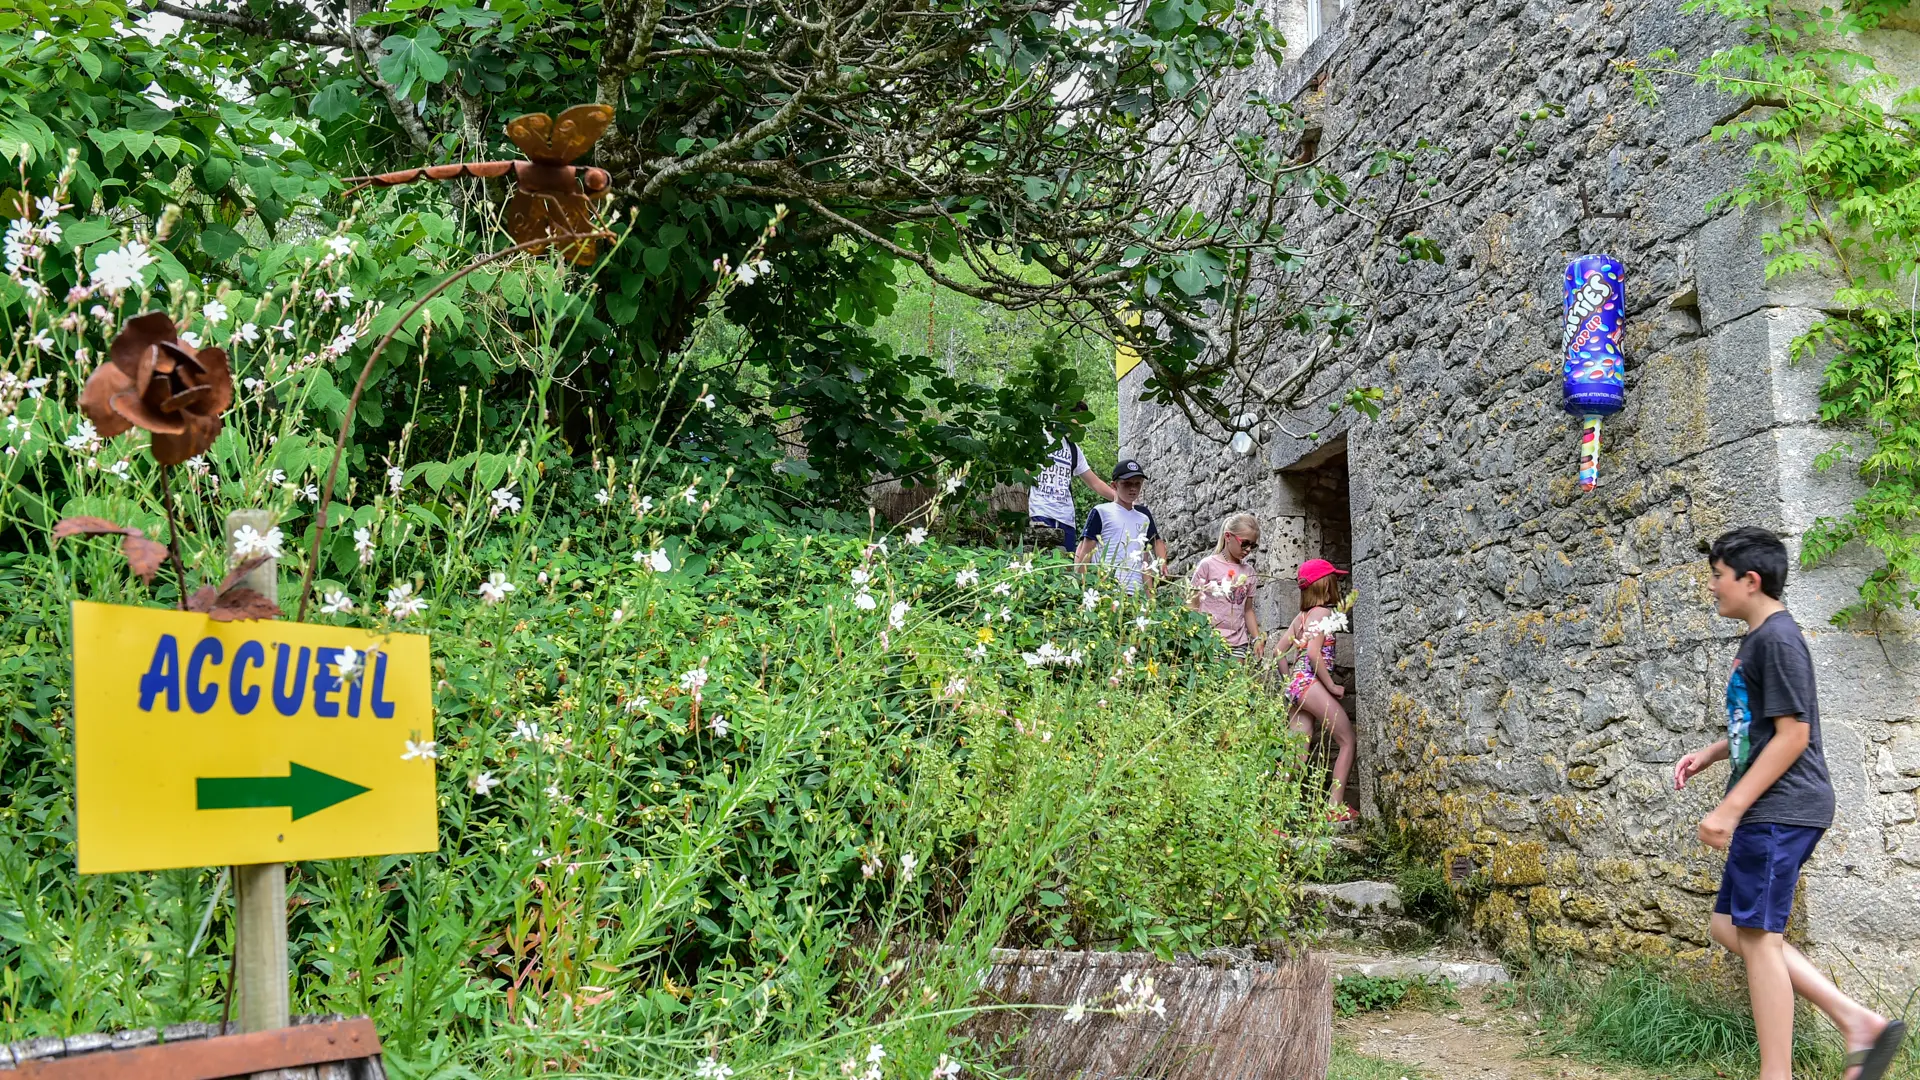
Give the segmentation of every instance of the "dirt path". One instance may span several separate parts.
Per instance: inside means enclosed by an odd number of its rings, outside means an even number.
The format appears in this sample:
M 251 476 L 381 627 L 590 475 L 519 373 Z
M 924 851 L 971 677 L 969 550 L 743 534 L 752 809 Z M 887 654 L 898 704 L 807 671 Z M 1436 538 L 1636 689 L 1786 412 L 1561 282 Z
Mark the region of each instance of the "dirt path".
M 1445 1007 L 1433 1012 L 1414 1010 L 1366 1013 L 1336 1021 L 1336 1040 L 1356 1053 L 1412 1069 L 1406 1076 L 1432 1080 L 1638 1080 L 1645 1075 L 1630 1070 L 1596 1065 L 1558 1056 L 1532 1056 L 1528 1048 L 1540 1045 L 1530 1018 L 1483 1001 L 1481 990 L 1460 990 L 1458 1007 Z M 1389 1070 L 1377 1074 L 1392 1080 Z

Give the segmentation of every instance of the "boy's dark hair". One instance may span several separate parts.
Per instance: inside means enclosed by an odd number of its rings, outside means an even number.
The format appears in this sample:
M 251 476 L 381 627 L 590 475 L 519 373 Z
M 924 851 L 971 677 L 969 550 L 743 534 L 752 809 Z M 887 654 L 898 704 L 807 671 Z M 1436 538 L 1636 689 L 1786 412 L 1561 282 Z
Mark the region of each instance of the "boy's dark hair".
M 1751 573 L 1758 573 L 1763 593 L 1776 600 L 1783 598 L 1788 570 L 1788 556 L 1786 546 L 1775 533 L 1757 526 L 1745 526 L 1727 532 L 1713 542 L 1709 555 L 1709 563 L 1724 563 L 1740 579 Z

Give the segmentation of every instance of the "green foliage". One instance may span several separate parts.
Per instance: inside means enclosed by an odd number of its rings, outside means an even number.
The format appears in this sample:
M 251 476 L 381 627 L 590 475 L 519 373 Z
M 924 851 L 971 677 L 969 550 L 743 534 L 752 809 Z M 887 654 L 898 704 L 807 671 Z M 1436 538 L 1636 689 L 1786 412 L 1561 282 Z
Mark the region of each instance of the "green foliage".
M 1335 1016 L 1346 1017 L 1366 1012 L 1391 1010 L 1399 1007 L 1430 1008 L 1457 1004 L 1452 985 L 1448 980 L 1430 981 L 1424 977 L 1412 978 L 1350 974 L 1341 977 L 1335 981 L 1333 1003 Z
M 1441 850 L 1431 838 L 1399 824 L 1399 816 L 1390 810 L 1364 823 L 1361 835 L 1362 845 L 1358 854 L 1336 848 L 1324 868 L 1319 871 L 1318 881 L 1385 880 L 1395 883 L 1404 913 L 1438 933 L 1445 933 L 1464 910 L 1463 898 L 1441 864 Z
M 689 450 L 577 461 L 561 443 L 546 407 L 555 348 L 587 318 L 574 280 L 551 258 L 490 267 L 489 297 L 525 307 L 499 345 L 528 374 L 529 400 L 500 403 L 471 391 L 433 429 L 435 446 L 368 447 L 341 487 L 308 621 L 431 633 L 441 845 L 433 854 L 311 863 L 294 868 L 289 932 L 296 1010 L 368 1013 L 379 1023 L 397 1077 L 522 1075 L 555 1066 L 625 1075 L 685 1075 L 708 1055 L 765 1075 L 832 1076 L 882 1043 L 893 1067 L 924 1076 L 946 1055 L 983 1064 L 987 1052 L 956 1037 L 996 945 L 1069 941 L 1173 950 L 1291 933 L 1293 886 L 1324 852 L 1326 829 L 1274 700 L 1174 593 L 1131 595 L 1056 558 L 1007 563 L 1005 555 L 920 542 L 781 527 L 727 466 Z M 32 298 L 2 360 L 7 454 L 0 517 L 16 544 L 0 564 L 0 1001 L 0 1038 L 216 1018 L 232 937 L 229 892 L 217 871 L 76 876 L 68 603 L 76 598 L 159 606 L 228 570 L 220 524 L 233 508 L 266 508 L 280 524 L 286 606 L 345 395 L 322 357 L 348 327 L 363 339 L 401 312 L 341 311 L 337 292 L 362 260 L 315 242 L 310 265 L 221 293 L 225 315 L 207 314 L 201 293 L 149 279 L 93 297 L 115 320 L 69 319 L 64 302 Z M 163 475 L 143 453 L 140 432 L 104 440 L 82 422 L 73 399 L 120 317 L 145 303 L 165 304 L 180 325 L 233 349 L 241 393 L 205 457 Z M 51 520 L 94 513 L 174 541 L 187 570 L 143 583 L 99 540 L 50 541 Z M 171 483 L 181 528 L 171 537 L 159 506 L 160 485 Z M 480 299 L 433 325 L 487 313 Z M 424 612 L 397 611 L 404 593 L 425 599 Z M 257 331 L 284 313 L 290 337 Z
M 1859 542 L 1883 560 L 1862 582 L 1859 600 L 1834 618 L 1843 626 L 1892 610 L 1920 608 L 1920 359 L 1913 346 L 1920 319 L 1909 284 L 1920 267 L 1920 202 L 1913 197 L 1920 174 L 1920 96 L 1882 71 L 1856 46 L 1887 14 L 1905 9 L 1907 0 L 1880 0 L 1812 10 L 1768 0 L 1691 0 L 1686 10 L 1711 12 L 1742 25 L 1748 40 L 1710 55 L 1697 69 L 1699 82 L 1767 105 L 1715 130 L 1716 137 L 1747 141 L 1756 166 L 1743 183 L 1718 201 L 1740 209 L 1774 208 L 1784 217 L 1764 240 L 1768 279 L 1819 269 L 1844 280 L 1831 305 L 1838 310 L 1795 341 L 1792 354 L 1799 362 L 1825 357 L 1820 419 L 1848 433 L 1815 463 L 1823 470 L 1845 461 L 1854 465 L 1868 489 L 1845 515 L 1820 518 L 1806 534 L 1802 560 L 1812 566 Z M 1651 81 L 1641 73 L 1642 97 L 1650 97 Z
M 1326 1080 L 1423 1080 L 1425 1073 L 1413 1067 L 1391 1060 L 1371 1057 L 1360 1053 L 1341 1039 L 1336 1038 Z
M 1705 1076 L 1752 1073 L 1759 1065 L 1751 1011 L 1738 987 L 1707 982 L 1673 969 L 1632 962 L 1597 979 L 1560 972 L 1544 994 L 1558 1009 L 1542 1015 L 1556 1027 L 1555 1049 L 1594 1059 L 1614 1061 L 1660 1070 L 1663 1074 Z M 1795 1061 L 1816 1074 L 1835 1056 L 1825 1031 L 1800 1023 L 1795 1034 Z

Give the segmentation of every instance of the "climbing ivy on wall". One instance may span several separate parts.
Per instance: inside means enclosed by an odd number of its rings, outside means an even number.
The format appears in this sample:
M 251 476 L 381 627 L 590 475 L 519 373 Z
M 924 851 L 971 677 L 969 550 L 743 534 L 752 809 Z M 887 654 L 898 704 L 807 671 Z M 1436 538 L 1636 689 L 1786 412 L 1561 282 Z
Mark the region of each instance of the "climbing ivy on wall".
M 1782 215 L 1779 226 L 1763 238 L 1768 279 L 1825 269 L 1843 280 L 1825 318 L 1792 343 L 1796 362 L 1826 357 L 1819 416 L 1846 433 L 1815 462 L 1822 469 L 1844 464 L 1857 468 L 1868 490 L 1841 516 L 1819 518 L 1803 539 L 1802 564 L 1813 566 L 1858 540 L 1884 559 L 1862 582 L 1858 600 L 1835 616 L 1839 624 L 1872 625 L 1883 612 L 1920 606 L 1920 88 L 1902 85 L 1861 50 L 1862 40 L 1910 0 L 1862 0 L 1842 6 L 1803 11 L 1782 0 L 1690 0 L 1682 10 L 1728 18 L 1745 30 L 1745 41 L 1710 54 L 1691 75 L 1701 83 L 1746 99 L 1754 106 L 1713 131 L 1713 137 L 1747 142 L 1755 165 L 1740 184 L 1716 200 L 1722 206 L 1771 210 Z M 1675 57 L 1670 51 L 1633 66 L 1637 88 L 1651 100 L 1653 76 Z

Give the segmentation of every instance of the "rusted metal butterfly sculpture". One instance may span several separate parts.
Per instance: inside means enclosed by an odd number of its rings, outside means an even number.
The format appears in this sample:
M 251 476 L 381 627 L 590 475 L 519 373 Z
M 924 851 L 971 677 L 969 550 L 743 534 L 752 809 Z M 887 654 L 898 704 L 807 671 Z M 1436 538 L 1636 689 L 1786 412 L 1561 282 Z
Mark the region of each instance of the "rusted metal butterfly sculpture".
M 392 187 L 421 180 L 492 179 L 513 175 L 518 189 L 506 206 L 506 229 L 516 242 L 523 243 L 558 234 L 595 233 L 589 199 L 605 198 L 610 191 L 611 175 L 602 168 L 571 164 L 590 150 L 609 126 L 615 113 L 610 106 L 595 104 L 570 107 L 556 120 L 544 113 L 522 115 L 506 124 L 507 137 L 527 155 L 527 160 L 452 163 L 349 179 L 360 186 Z M 588 237 L 570 241 L 565 252 L 578 265 L 592 262 L 598 241 Z

